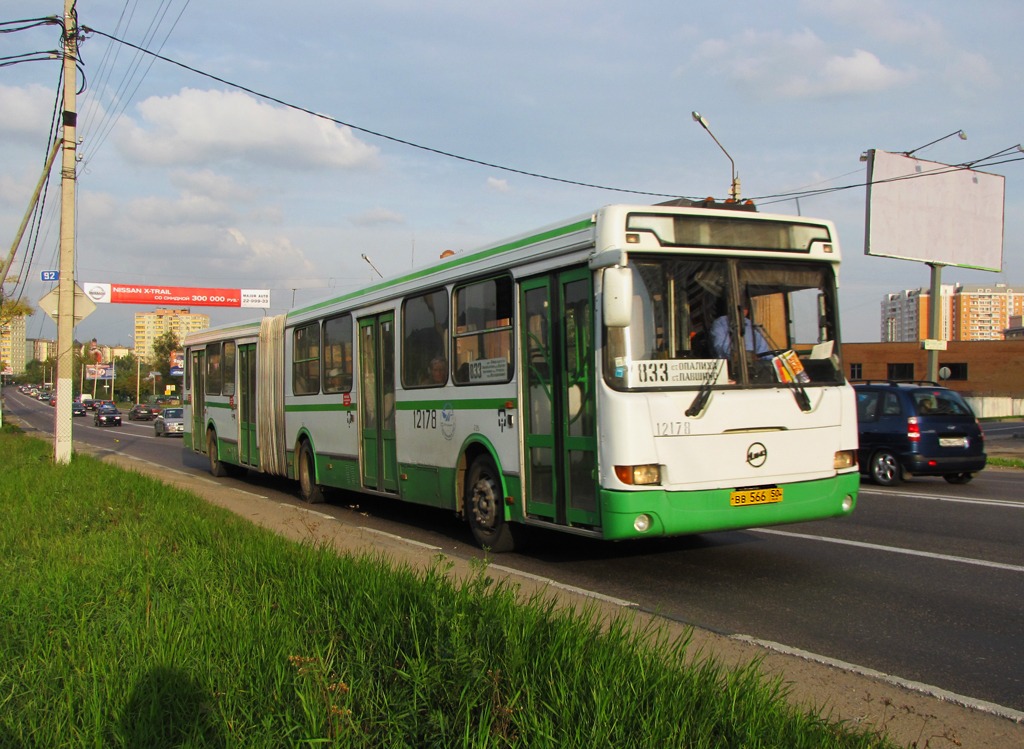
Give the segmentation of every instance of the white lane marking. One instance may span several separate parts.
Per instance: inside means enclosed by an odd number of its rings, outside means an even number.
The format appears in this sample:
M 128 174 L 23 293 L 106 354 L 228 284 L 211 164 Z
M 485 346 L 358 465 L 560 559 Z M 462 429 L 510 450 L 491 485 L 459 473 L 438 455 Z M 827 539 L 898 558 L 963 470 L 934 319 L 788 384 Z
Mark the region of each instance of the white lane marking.
M 957 497 L 952 495 L 941 495 L 923 494 L 893 490 L 885 490 L 871 489 L 861 491 L 862 494 L 871 494 L 911 499 L 919 499 L 978 505 L 1024 509 L 1024 502 L 1011 500 Z
M 286 502 L 278 502 L 279 506 L 289 508 L 294 510 L 300 512 L 322 518 L 322 519 L 335 520 L 334 516 Z
M 1006 718 L 1019 723 L 1024 722 L 1024 713 L 1005 706 L 960 695 L 925 683 L 909 680 L 872 669 L 771 641 L 759 639 L 747 635 L 736 634 L 729 635 L 730 639 L 745 642 L 778 652 L 883 681 L 894 685 L 930 696 L 938 699 Z
M 441 547 L 414 540 L 395 534 L 390 533 L 376 529 L 367 527 L 360 527 L 361 531 L 374 534 L 433 551 L 442 551 Z
M 603 601 L 626 608 L 639 608 L 637 603 L 603 594 L 587 589 L 558 582 L 552 579 L 501 565 L 490 563 L 488 568 L 527 578 L 547 585 L 591 598 Z
M 956 556 L 857 541 L 817 535 L 763 528 L 752 528 L 748 531 L 755 533 L 767 534 L 825 542 L 899 554 L 928 558 L 1015 572 L 1024 573 L 1024 566 L 1001 563 Z

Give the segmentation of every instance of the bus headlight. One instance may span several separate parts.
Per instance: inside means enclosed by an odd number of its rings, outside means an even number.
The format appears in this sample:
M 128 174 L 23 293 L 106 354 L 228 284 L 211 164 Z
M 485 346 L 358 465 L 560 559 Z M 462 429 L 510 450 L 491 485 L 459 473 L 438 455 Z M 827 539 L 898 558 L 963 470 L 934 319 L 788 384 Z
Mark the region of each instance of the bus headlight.
M 841 450 L 834 453 L 834 469 L 839 470 L 856 467 L 857 463 L 857 455 L 855 450 Z
M 649 515 L 641 514 L 634 519 L 634 529 L 638 532 L 643 533 L 650 529 L 651 525 L 651 519 Z
M 622 483 L 630 485 L 653 485 L 660 484 L 660 467 L 656 464 L 646 464 L 648 465 L 624 466 L 615 466 L 614 470 L 617 477 Z

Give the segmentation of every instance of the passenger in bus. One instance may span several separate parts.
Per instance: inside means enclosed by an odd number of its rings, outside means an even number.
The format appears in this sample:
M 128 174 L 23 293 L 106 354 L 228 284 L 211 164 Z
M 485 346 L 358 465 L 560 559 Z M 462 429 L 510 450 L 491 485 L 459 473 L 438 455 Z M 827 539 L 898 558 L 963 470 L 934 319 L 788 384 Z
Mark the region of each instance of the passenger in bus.
M 714 320 L 710 328 L 711 347 L 713 356 L 717 358 L 729 358 L 732 348 L 730 325 L 728 314 L 723 314 Z M 744 339 L 746 349 L 757 355 L 767 353 L 770 349 L 761 331 L 754 326 L 749 316 L 749 306 L 744 304 L 743 311 Z
M 429 362 L 426 378 L 422 384 L 429 385 L 442 385 L 446 383 L 448 378 L 448 367 L 446 359 L 442 356 L 436 356 Z

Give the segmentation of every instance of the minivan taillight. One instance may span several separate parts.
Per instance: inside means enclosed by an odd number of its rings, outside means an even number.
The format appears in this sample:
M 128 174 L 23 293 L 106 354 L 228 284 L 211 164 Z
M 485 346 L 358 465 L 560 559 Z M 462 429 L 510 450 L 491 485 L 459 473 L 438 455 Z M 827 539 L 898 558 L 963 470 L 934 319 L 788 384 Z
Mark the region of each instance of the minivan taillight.
M 921 438 L 920 429 L 917 417 L 909 417 L 907 425 L 907 437 L 912 442 L 918 442 Z

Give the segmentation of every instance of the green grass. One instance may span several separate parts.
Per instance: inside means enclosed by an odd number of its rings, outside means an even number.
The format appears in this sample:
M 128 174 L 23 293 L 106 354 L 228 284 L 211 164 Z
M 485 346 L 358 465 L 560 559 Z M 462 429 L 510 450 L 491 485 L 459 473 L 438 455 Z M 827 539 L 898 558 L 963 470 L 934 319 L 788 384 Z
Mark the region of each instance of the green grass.
M 1024 460 L 1013 458 L 1006 458 L 995 456 L 989 456 L 987 459 L 986 464 L 990 466 L 995 466 L 1015 468 L 1024 468 Z
M 0 747 L 246 747 L 890 747 L 885 739 L 790 707 L 781 681 L 764 679 L 755 664 L 734 671 L 688 653 L 686 640 L 667 642 L 660 631 L 637 632 L 626 618 L 604 623 L 593 613 L 560 609 L 548 597 L 523 600 L 514 587 L 493 580 L 482 563 L 468 579 L 456 580 L 441 556 L 424 573 L 286 540 L 180 490 L 77 454 L 67 466 L 53 466 L 48 445 L 5 426 L 0 436 L 0 645 Z

